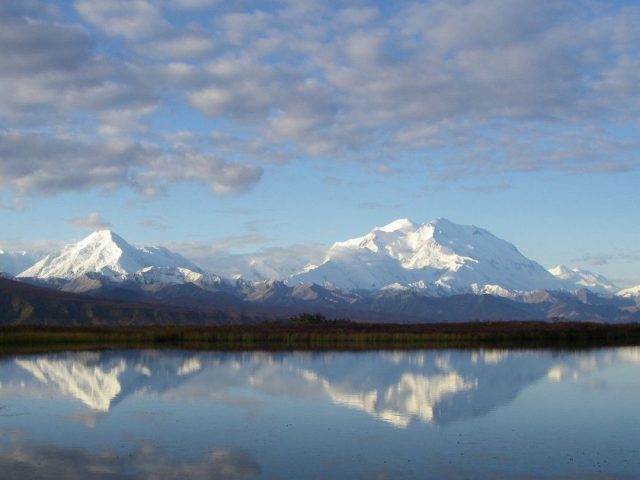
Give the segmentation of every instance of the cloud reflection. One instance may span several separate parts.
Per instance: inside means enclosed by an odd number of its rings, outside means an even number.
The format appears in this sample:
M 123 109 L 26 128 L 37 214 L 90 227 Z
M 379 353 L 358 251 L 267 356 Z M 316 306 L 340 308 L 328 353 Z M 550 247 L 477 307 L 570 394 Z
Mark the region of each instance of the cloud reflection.
M 261 472 L 259 465 L 243 450 L 223 448 L 213 448 L 203 457 L 193 461 L 177 459 L 152 447 L 142 447 L 130 455 L 120 455 L 112 451 L 93 451 L 60 447 L 55 445 L 40 443 L 23 443 L 17 438 L 13 438 L 5 449 L 0 450 L 0 470 L 3 478 L 20 478 L 37 480 L 54 478 L 62 480 L 84 480 L 88 478 L 113 479 L 134 479 L 146 480 L 159 479 L 232 480 L 247 480 L 257 478 Z

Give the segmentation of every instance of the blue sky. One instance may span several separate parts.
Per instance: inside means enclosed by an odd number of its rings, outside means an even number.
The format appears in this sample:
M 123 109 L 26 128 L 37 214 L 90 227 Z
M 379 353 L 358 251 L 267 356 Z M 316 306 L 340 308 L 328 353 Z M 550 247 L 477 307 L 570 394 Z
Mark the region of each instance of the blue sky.
M 602 273 L 622 285 L 640 283 L 640 188 L 640 7 L 634 2 L 491 0 L 392 2 L 354 1 L 92 0 L 57 2 L 29 0 L 0 4 L 0 8 L 0 120 L 0 248 L 46 248 L 84 236 L 91 229 L 109 226 L 133 243 L 163 243 L 203 260 L 222 251 L 245 252 L 295 244 L 326 244 L 361 234 L 401 216 L 421 222 L 444 216 L 457 223 L 474 223 L 516 244 L 523 253 L 548 267 L 562 263 Z

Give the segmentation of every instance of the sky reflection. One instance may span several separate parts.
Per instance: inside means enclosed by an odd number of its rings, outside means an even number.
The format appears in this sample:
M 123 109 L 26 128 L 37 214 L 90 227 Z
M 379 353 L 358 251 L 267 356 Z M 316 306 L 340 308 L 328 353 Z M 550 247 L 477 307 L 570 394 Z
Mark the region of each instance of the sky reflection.
M 344 478 L 422 478 L 417 472 L 434 471 L 434 478 L 457 478 L 473 472 L 473 478 L 552 478 L 559 471 L 569 478 L 607 473 L 610 478 L 633 478 L 631 472 L 639 470 L 640 418 L 637 407 L 640 396 L 640 347 L 573 353 L 494 350 L 460 351 L 399 351 L 352 353 L 322 352 L 240 352 L 122 351 L 67 353 L 6 357 L 0 360 L 0 470 L 18 478 L 326 478 L 338 474 Z M 486 471 L 476 472 L 473 465 L 481 459 Z M 524 475 L 537 470 L 539 476 Z

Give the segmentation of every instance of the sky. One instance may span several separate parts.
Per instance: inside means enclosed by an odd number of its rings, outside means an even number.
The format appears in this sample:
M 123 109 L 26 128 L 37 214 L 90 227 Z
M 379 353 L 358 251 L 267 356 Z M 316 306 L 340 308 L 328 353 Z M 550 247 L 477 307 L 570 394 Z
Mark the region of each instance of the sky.
M 460 224 L 475 224 L 515 244 L 522 253 L 548 267 L 561 263 L 601 273 L 622 286 L 640 283 L 640 5 L 637 1 L 441 0 L 418 1 L 314 0 L 146 0 L 0 1 L 0 249 L 46 250 L 81 238 L 94 229 L 109 227 L 134 244 L 163 244 L 203 263 L 221 254 L 263 251 L 276 247 L 325 245 L 356 236 L 403 216 L 420 223 L 443 217 Z

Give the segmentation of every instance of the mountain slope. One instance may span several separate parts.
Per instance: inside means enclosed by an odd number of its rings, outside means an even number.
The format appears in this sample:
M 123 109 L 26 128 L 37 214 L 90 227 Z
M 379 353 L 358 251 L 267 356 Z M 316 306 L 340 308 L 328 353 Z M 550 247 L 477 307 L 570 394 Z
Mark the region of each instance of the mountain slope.
M 136 248 L 132 246 L 119 236 L 108 230 L 94 232 L 75 244 L 67 245 L 60 251 L 47 256 L 28 269 L 20 273 L 17 277 L 30 277 L 44 279 L 56 278 L 73 279 L 88 273 L 97 273 L 115 280 L 124 278 L 148 267 L 152 267 L 176 269 L 182 268 L 199 274 L 203 273 L 197 266 L 183 257 L 162 247 L 148 247 Z
M 522 255 L 515 246 L 478 227 L 458 225 L 445 219 L 440 219 L 421 225 L 416 224 L 407 219 L 399 219 L 387 225 L 375 229 L 364 236 L 333 244 L 321 265 L 312 266 L 288 279 L 289 284 L 304 283 L 331 284 L 339 288 L 362 290 L 376 290 L 396 284 L 421 289 L 438 295 L 476 291 L 488 286 L 498 286 L 511 291 L 562 288 L 563 284 L 540 265 Z
M 620 296 L 621 297 L 640 297 L 640 285 L 636 285 L 619 291 L 616 295 Z
M 549 269 L 550 273 L 567 284 L 567 288 L 583 287 L 599 293 L 613 293 L 619 290 L 619 288 L 603 276 L 589 271 L 578 268 L 571 269 L 562 264 L 553 268 Z
M 227 323 L 238 322 L 238 317 L 231 312 L 210 308 L 206 309 L 188 308 L 159 304 L 136 302 L 127 302 L 96 298 L 35 286 L 12 280 L 0 278 L 0 325 L 38 325 L 61 326 L 107 326 L 130 325 L 189 325 Z

